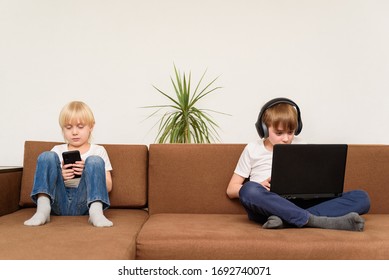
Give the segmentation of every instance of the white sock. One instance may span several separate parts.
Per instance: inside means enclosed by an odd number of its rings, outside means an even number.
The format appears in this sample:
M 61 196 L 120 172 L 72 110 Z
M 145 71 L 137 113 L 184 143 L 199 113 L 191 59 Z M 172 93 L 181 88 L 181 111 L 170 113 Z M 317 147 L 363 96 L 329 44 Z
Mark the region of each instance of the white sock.
M 89 210 L 89 223 L 96 227 L 109 227 L 113 226 L 113 223 L 104 216 L 103 211 L 103 206 L 102 202 L 98 201 L 91 203 Z
M 50 216 L 51 208 L 50 199 L 46 196 L 39 196 L 37 200 L 37 209 L 35 214 L 28 220 L 24 222 L 24 225 L 29 226 L 37 226 L 42 225 L 50 221 Z

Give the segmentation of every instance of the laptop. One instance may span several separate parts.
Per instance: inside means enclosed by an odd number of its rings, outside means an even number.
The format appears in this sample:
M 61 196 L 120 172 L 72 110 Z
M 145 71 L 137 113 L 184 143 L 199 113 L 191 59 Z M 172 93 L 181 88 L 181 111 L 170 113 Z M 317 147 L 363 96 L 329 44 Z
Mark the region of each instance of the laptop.
M 279 144 L 274 146 L 273 151 L 272 171 L 271 180 L 271 191 L 276 193 L 287 199 L 304 199 L 327 198 L 333 198 L 342 195 L 346 164 L 347 152 L 348 146 L 345 144 L 293 144 L 287 145 Z

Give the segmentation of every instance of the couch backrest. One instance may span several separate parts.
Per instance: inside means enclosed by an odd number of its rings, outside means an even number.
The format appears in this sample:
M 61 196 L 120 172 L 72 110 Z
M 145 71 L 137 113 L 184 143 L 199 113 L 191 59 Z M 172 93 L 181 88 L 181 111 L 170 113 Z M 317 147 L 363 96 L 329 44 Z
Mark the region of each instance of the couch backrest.
M 226 189 L 240 155 L 245 145 L 241 144 L 151 144 L 149 152 L 149 209 L 151 214 L 160 213 L 245 213 L 237 200 L 231 201 L 226 194 Z M 345 181 L 345 190 L 361 189 L 367 191 L 371 199 L 371 208 L 369 213 L 389 213 L 389 145 L 349 145 Z
M 358 189 L 362 189 L 367 191 L 371 200 L 371 207 L 369 213 L 374 213 L 389 214 L 389 145 L 349 145 L 347 159 L 345 182 L 345 190 Z
M 141 208 L 147 206 L 147 181 L 149 190 L 148 206 L 151 213 L 245 213 L 238 200 L 230 200 L 226 194 L 226 189 L 240 155 L 246 144 L 151 144 L 149 152 L 146 145 L 116 144 L 103 145 L 107 151 L 113 167 L 112 175 L 113 181 L 113 190 L 110 194 L 111 208 Z M 370 213 L 389 214 L 389 145 L 349 145 L 346 170 L 345 185 L 345 190 L 358 189 L 366 190 L 369 194 L 371 199 L 371 206 Z M 20 201 L 22 207 L 34 206 L 30 198 L 37 158 L 39 154 L 52 148 L 58 142 L 26 141 L 25 145 L 23 171 Z
M 106 149 L 110 159 L 113 169 L 112 173 L 113 189 L 110 194 L 111 208 L 141 208 L 146 206 L 147 202 L 147 177 L 148 149 L 146 145 L 139 145 L 119 144 L 115 145 L 111 144 L 108 145 L 102 144 Z M 30 198 L 36 166 L 37 159 L 40 153 L 50 150 L 55 145 L 60 143 L 54 142 L 30 141 L 25 142 L 24 158 L 22 182 L 20 200 L 20 206 L 25 207 L 34 206 Z
M 151 144 L 149 148 L 149 208 L 150 214 L 165 213 L 245 213 L 238 200 L 230 200 L 226 194 L 226 189 L 235 168 L 238 160 L 245 146 L 242 144 Z

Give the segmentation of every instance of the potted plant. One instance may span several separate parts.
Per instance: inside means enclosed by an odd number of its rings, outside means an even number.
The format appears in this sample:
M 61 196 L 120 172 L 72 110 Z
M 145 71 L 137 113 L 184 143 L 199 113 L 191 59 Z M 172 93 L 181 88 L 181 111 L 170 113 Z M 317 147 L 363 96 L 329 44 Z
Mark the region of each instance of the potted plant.
M 217 130 L 218 126 L 209 113 L 211 112 L 220 113 L 209 109 L 202 109 L 198 108 L 198 102 L 210 94 L 216 91 L 222 87 L 214 86 L 217 77 L 203 87 L 201 86 L 206 73 L 205 71 L 193 91 L 191 73 L 188 75 L 179 72 L 174 64 L 174 70 L 175 76 L 171 80 L 174 90 L 173 94 L 166 93 L 153 85 L 157 92 L 161 94 L 168 99 L 169 103 L 162 105 L 147 106 L 143 108 L 157 108 L 157 110 L 150 115 L 149 118 L 154 116 L 162 111 L 162 116 L 159 121 L 158 133 L 156 138 L 156 142 L 161 143 L 210 143 L 220 139 Z

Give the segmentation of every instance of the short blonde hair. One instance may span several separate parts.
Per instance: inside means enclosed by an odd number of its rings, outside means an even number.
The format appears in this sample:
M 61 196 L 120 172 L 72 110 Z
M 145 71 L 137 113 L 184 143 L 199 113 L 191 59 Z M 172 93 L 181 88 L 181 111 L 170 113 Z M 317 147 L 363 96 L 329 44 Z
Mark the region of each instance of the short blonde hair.
M 59 122 L 60 126 L 62 129 L 67 125 L 72 123 L 77 122 L 81 123 L 85 125 L 89 125 L 92 129 L 95 123 L 95 119 L 92 110 L 84 102 L 78 101 L 72 101 L 63 107 L 60 113 L 59 118 Z
M 289 131 L 295 131 L 298 126 L 298 118 L 296 108 L 289 104 L 285 103 L 281 103 L 268 108 L 265 112 L 262 119 L 265 124 L 269 129 L 269 127 L 278 128 L 282 124 L 283 128 Z

